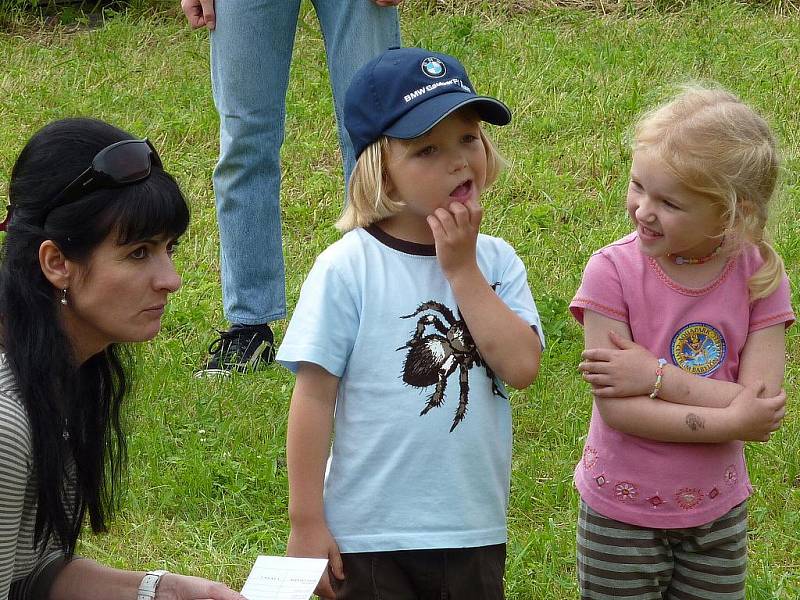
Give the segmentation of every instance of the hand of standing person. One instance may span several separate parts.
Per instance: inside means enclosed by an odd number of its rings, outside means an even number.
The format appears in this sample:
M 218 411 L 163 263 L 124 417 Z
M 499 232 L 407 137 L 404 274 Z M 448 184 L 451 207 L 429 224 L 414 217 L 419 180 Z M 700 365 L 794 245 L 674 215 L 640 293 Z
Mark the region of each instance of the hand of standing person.
M 338 546 L 324 522 L 300 525 L 293 523 L 287 546 L 287 556 L 302 557 L 312 557 L 327 558 L 329 562 L 329 568 L 323 575 L 317 585 L 314 593 L 322 598 L 334 600 L 336 596 L 330 580 L 331 575 L 340 580 L 344 578 L 343 564 Z
M 189 23 L 193 29 L 199 28 L 205 26 L 209 30 L 214 30 L 216 22 L 215 7 L 215 0 L 181 0 L 181 7 Z M 378 0 L 381 1 L 392 1 L 390 0 Z

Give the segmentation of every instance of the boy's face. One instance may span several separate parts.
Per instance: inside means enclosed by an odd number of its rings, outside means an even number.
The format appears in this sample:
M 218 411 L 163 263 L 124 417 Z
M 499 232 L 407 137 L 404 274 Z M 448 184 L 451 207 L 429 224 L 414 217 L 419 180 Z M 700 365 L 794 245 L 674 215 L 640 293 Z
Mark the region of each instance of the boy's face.
M 487 155 L 481 136 L 479 121 L 471 111 L 463 110 L 450 115 L 423 136 L 409 140 L 391 139 L 389 155 L 386 162 L 387 181 L 386 192 L 393 200 L 403 202 L 406 208 L 392 219 L 429 233 L 431 233 L 425 218 L 439 208 L 448 209 L 453 202 L 465 204 L 471 200 L 478 202 L 486 183 Z

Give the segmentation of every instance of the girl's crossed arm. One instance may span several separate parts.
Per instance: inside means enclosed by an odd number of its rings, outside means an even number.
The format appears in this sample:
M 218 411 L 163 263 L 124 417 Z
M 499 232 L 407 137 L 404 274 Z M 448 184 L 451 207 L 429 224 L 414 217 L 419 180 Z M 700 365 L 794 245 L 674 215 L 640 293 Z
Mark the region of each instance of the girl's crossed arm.
M 584 314 L 585 360 L 581 364 L 585 379 L 592 384 L 597 408 L 606 423 L 620 431 L 659 441 L 686 442 L 719 442 L 739 439 L 765 441 L 779 427 L 785 411 L 785 394 L 780 389 L 783 379 L 784 348 L 782 324 L 751 333 L 740 358 L 740 384 L 704 378 L 684 372 L 676 367 L 665 372 L 662 389 L 656 399 L 649 398 L 655 379 L 656 357 L 640 346 L 633 344 L 627 324 L 586 309 Z
M 739 378 L 737 383 L 702 377 L 687 372 L 672 364 L 667 364 L 663 370 L 662 386 L 658 395 L 661 400 L 692 406 L 727 407 L 744 386 L 763 380 L 767 395 L 777 395 L 782 387 L 785 365 L 785 326 L 781 323 L 749 334 L 740 358 Z M 631 340 L 628 328 L 617 320 L 612 322 L 623 326 L 623 334 L 609 328 L 608 335 L 609 347 L 588 347 L 583 353 L 579 368 L 585 380 L 592 385 L 594 395 L 602 397 L 622 397 L 646 395 L 652 392 L 658 358 L 647 349 Z
M 476 244 L 482 213 L 481 207 L 475 202 L 464 205 L 454 202 L 448 210 L 440 208 L 427 218 L 435 239 L 437 258 L 458 302 L 459 309 L 474 341 L 486 363 L 506 383 L 517 389 L 525 388 L 533 382 L 538 372 L 541 350 L 541 344 L 537 333 L 518 315 L 509 308 L 490 286 L 478 267 L 476 259 Z
M 342 563 L 338 547 L 326 524 L 323 503 L 323 488 L 325 468 L 330 449 L 335 407 L 339 378 L 314 363 L 301 362 L 298 369 L 289 412 L 287 436 L 287 462 L 289 485 L 289 512 L 291 531 L 287 547 L 287 556 L 328 558 L 331 570 L 337 579 L 344 579 Z M 321 598 L 336 598 L 326 573 L 321 579 L 315 591 Z

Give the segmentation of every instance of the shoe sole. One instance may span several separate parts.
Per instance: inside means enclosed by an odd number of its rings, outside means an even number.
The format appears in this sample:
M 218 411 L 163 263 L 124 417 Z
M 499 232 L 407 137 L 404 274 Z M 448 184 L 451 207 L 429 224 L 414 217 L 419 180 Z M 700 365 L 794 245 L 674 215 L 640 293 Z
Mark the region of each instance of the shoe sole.
M 211 378 L 223 378 L 230 377 L 231 372 L 227 370 L 221 369 L 210 369 L 206 368 L 194 372 L 193 377 L 200 379 L 208 377 Z

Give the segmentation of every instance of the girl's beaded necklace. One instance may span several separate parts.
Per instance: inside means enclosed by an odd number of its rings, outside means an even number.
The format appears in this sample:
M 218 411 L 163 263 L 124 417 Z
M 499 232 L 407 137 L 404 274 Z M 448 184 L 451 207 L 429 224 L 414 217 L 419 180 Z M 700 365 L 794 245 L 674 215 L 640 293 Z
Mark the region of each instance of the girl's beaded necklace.
M 724 243 L 724 236 L 719 245 L 709 254 L 703 257 L 693 258 L 680 256 L 675 254 L 667 253 L 667 257 L 677 265 L 682 265 L 686 264 L 690 265 L 706 263 L 715 257 L 721 250 Z

